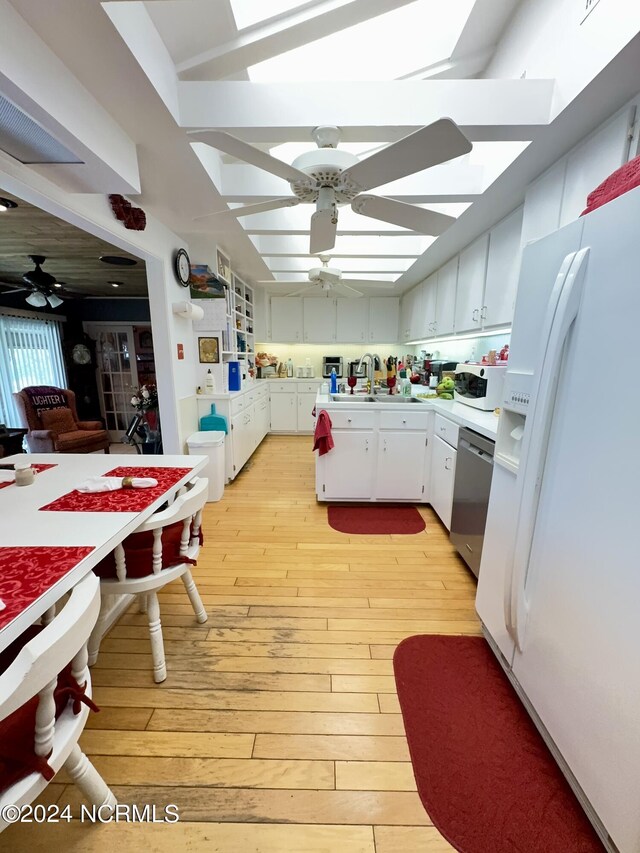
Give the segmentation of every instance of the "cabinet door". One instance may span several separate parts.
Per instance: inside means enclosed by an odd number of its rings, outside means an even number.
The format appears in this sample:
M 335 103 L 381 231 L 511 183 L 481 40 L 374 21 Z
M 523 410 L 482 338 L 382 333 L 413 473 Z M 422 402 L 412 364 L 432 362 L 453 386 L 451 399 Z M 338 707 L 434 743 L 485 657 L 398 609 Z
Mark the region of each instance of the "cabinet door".
M 278 431 L 293 432 L 297 431 L 297 416 L 296 391 L 284 393 L 272 393 L 271 398 L 271 406 L 270 425 L 271 431 Z
M 298 408 L 297 421 L 297 428 L 298 432 L 313 432 L 315 429 L 315 417 L 311 414 L 314 408 L 317 395 L 316 393 L 302 393 L 298 392 L 297 397 Z
M 336 300 L 337 324 L 336 341 L 346 343 L 365 343 L 368 339 L 369 300 L 365 298 L 342 298 Z
M 303 318 L 303 304 L 301 298 L 293 297 L 271 297 L 271 341 L 276 342 L 302 342 Z
M 378 297 L 369 299 L 369 342 L 396 342 L 398 338 L 399 306 L 399 297 Z
M 262 399 L 256 404 L 258 443 L 261 442 L 269 431 L 270 427 L 270 411 L 269 398 L 267 397 Z
M 412 318 L 417 299 L 418 292 L 416 287 L 402 295 L 399 316 L 399 329 L 398 338 L 400 342 L 405 342 L 411 340 L 412 322 Z
M 453 491 L 457 451 L 447 443 L 435 435 L 433 440 L 431 464 L 431 480 L 430 501 L 433 508 L 447 529 L 450 530 L 453 496 Z
M 425 313 L 425 302 L 426 298 L 425 285 L 425 281 L 414 288 L 414 301 L 409 325 L 410 333 L 410 340 L 422 339 L 426 336 L 427 324 Z
M 231 419 L 232 431 L 232 455 L 234 476 L 239 472 L 246 461 L 248 457 L 246 445 L 245 412 L 241 411 Z
M 303 300 L 304 338 L 305 343 L 327 343 L 336 341 L 336 300 L 324 298 L 306 298 Z
M 418 337 L 426 338 L 433 337 L 436 333 L 436 326 L 437 286 L 437 273 L 434 273 L 425 281 L 423 287 L 424 293 L 422 305 L 422 321 Z
M 425 432 L 393 432 L 380 431 L 378 439 L 378 459 L 375 497 L 379 499 L 398 500 L 402 499 L 420 501 L 425 491 L 424 476 L 427 437 Z
M 374 439 L 372 430 L 336 430 L 332 431 L 335 447 L 323 457 L 322 483 L 321 496 L 327 499 L 370 499 L 372 494 L 375 459 L 373 453 Z
M 454 257 L 438 271 L 437 288 L 435 334 L 440 335 L 447 335 L 452 333 L 454 329 L 457 286 L 458 284 L 458 257 Z
M 501 325 L 512 324 L 521 258 L 521 240 L 523 213 L 523 207 L 520 207 L 492 229 L 490 235 L 484 302 L 481 313 L 484 328 Z
M 480 316 L 483 300 L 488 249 L 488 234 L 485 234 L 460 253 L 459 260 L 455 315 L 455 332 L 461 332 L 475 330 L 481 328 L 481 320 Z

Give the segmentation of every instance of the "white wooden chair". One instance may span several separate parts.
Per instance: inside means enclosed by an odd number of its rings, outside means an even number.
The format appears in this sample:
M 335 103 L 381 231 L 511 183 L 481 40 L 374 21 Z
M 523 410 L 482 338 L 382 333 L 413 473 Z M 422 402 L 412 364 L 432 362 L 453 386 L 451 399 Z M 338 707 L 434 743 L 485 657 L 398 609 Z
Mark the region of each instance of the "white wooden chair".
M 90 803 L 97 806 L 115 807 L 116 798 L 78 745 L 89 711 L 88 705 L 67 699 L 65 707 L 56 720 L 56 701 L 54 697 L 59 675 L 71 661 L 71 673 L 80 687 L 85 684 L 84 695 L 91 698 L 91 683 L 87 662 L 87 642 L 99 612 L 100 595 L 98 579 L 90 572 L 72 591 L 63 609 L 56 616 L 48 610 L 45 627 L 22 647 L 13 661 L 0 675 L 0 723 L 37 697 L 33 749 L 36 755 L 45 760 L 55 774 L 64 767 Z M 0 794 L 0 816 L 5 805 L 29 805 L 49 784 L 41 772 L 34 771 L 13 783 Z M 8 825 L 0 818 L 0 832 Z
M 207 614 L 191 574 L 190 563 L 178 562 L 162 568 L 163 549 L 162 544 L 163 529 L 178 522 L 183 522 L 179 550 L 179 557 L 195 560 L 199 552 L 202 511 L 208 496 L 208 479 L 199 477 L 187 492 L 179 495 L 167 509 L 150 517 L 135 533 L 153 532 L 152 573 L 142 577 L 127 577 L 126 556 L 126 541 L 114 550 L 116 578 L 101 578 L 101 591 L 105 603 L 112 595 L 129 594 L 139 595 L 140 612 L 147 612 L 149 626 L 154 679 L 158 684 L 166 679 L 166 669 L 159 604 L 157 591 L 177 578 L 181 578 L 199 623 L 207 622 Z M 105 632 L 105 621 L 108 617 L 108 609 L 104 607 L 89 641 L 89 665 L 93 665 L 97 659 L 100 641 Z

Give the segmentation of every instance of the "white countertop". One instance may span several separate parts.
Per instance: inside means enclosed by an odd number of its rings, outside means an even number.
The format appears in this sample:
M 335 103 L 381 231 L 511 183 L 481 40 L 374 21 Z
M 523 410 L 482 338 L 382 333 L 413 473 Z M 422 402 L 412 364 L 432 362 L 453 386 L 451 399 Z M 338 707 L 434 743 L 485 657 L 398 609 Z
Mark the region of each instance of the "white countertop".
M 415 411 L 420 406 L 433 410 L 461 426 L 469 428 L 490 439 L 495 441 L 499 417 L 495 415 L 493 411 L 485 412 L 455 401 L 424 398 L 419 404 L 413 403 L 386 403 L 382 402 L 360 403 L 350 404 L 358 409 L 378 411 Z M 325 409 L 329 412 L 341 409 L 347 409 L 350 405 L 349 401 L 332 401 L 329 395 L 317 394 L 316 405 L 317 410 Z

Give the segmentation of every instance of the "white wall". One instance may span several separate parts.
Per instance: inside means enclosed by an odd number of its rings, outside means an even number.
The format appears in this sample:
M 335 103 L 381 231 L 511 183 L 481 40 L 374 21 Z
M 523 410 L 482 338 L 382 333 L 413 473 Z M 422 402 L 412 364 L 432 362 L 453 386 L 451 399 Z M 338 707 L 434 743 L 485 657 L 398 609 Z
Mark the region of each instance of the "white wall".
M 344 376 L 347 376 L 348 362 L 358 359 L 367 352 L 378 354 L 383 359 L 392 356 L 404 358 L 405 354 L 413 352 L 413 347 L 401 344 L 380 343 L 352 344 L 320 344 L 316 345 L 284 343 L 264 343 L 256 343 L 256 351 L 276 355 L 279 361 L 286 363 L 288 357 L 292 359 L 294 367 L 305 366 L 307 357 L 315 371 L 315 377 L 322 378 L 322 364 L 324 356 L 342 356 L 344 364 Z
M 619 53 L 640 30 L 640 4 L 634 0 L 601 0 L 583 23 L 585 0 L 523 0 L 502 37 L 493 58 L 484 73 L 483 77 L 526 78 L 556 78 L 556 88 L 552 113 L 552 119 Z

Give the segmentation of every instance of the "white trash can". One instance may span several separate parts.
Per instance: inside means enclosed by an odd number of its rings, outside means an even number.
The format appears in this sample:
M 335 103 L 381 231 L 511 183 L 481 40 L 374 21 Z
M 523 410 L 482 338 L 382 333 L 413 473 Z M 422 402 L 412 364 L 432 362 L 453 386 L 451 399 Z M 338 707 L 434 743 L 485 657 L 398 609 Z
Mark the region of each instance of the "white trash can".
M 202 475 L 209 479 L 209 492 L 207 502 L 216 502 L 221 500 L 224 492 L 225 478 L 225 449 L 224 445 L 225 435 L 224 431 L 200 431 L 191 435 L 187 440 L 189 455 L 203 455 L 208 457 L 208 461 Z

